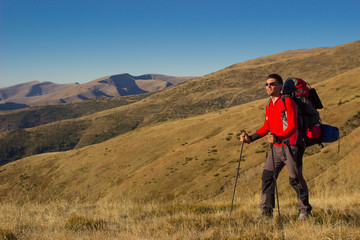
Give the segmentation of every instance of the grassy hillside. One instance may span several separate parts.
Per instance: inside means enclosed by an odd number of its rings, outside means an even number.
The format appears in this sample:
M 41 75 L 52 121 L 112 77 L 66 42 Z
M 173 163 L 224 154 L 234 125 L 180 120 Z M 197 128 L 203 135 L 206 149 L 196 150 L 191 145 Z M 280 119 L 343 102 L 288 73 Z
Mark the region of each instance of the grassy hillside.
M 203 200 L 221 196 L 230 196 L 239 150 L 238 134 L 244 130 L 251 132 L 258 128 L 263 123 L 264 106 L 267 100 L 263 99 L 253 102 L 187 119 L 169 121 L 140 128 L 109 140 L 103 143 L 61 153 L 41 154 L 2 166 L 0 175 L 1 195 L 20 200 L 25 198 L 40 201 L 47 201 L 54 199 L 79 200 L 83 201 L 114 200 L 125 197 L 134 200 L 149 200 L 154 199 L 166 201 L 184 199 L 192 199 Z M 316 191 L 323 192 L 329 188 L 319 187 L 319 183 L 328 178 L 334 179 L 334 186 L 340 191 L 346 191 L 346 186 L 342 184 L 340 189 L 336 181 L 348 180 L 349 187 L 357 186 L 358 181 L 356 175 L 333 176 L 335 165 L 342 163 L 349 166 L 354 163 L 359 141 L 359 86 L 360 68 L 353 70 L 315 85 L 325 107 L 321 112 L 323 122 L 338 126 L 342 129 L 341 150 L 338 154 L 338 143 L 328 144 L 323 150 L 316 146 L 307 153 L 305 160 L 305 175 L 312 189 L 316 187 Z M 258 192 L 261 170 L 265 153 L 268 147 L 264 139 L 245 147 L 240 182 L 247 182 L 239 187 L 240 191 L 248 197 Z M 287 176 L 282 174 L 279 181 L 280 192 L 285 193 L 285 189 L 289 188 Z M 354 164 L 352 174 L 358 173 L 358 167 Z
M 62 105 L 52 105 L 8 112 L 6 113 L 0 113 L 0 132 L 4 132 L 0 136 L 0 162 L 2 165 L 23 157 L 46 152 L 63 151 L 75 148 L 79 142 L 84 132 L 92 126 L 92 120 L 83 120 L 73 121 L 71 119 L 92 114 L 92 113 L 130 104 L 140 100 L 150 94 L 137 95 L 114 98 L 98 98 L 70 104 Z M 119 125 L 115 126 L 108 126 L 112 129 L 92 137 L 93 143 L 100 142 L 120 134 L 136 128 L 137 121 L 120 121 Z M 49 123 L 54 122 L 53 124 L 31 129 L 23 129 Z
M 150 94 L 141 94 L 139 95 L 135 95 L 112 98 L 99 98 L 86 100 L 74 103 L 57 105 L 51 105 L 18 110 L 14 111 L 0 111 L 0 132 L 3 132 L 20 128 L 29 128 L 57 121 L 77 118 L 113 108 L 130 104 L 149 96 Z
M 40 126 L 27 131 L 34 136 L 45 136 L 36 132 L 46 132 L 50 140 L 44 142 L 52 142 L 53 147 L 46 147 L 47 151 L 52 151 L 65 148 L 57 146 L 64 143 L 58 139 L 57 132 L 62 130 L 57 127 L 66 128 L 73 128 L 73 126 L 80 126 L 76 130 L 78 138 L 70 145 L 79 148 L 103 141 L 138 127 L 158 122 L 195 116 L 241 104 L 247 103 L 266 96 L 263 85 L 264 79 L 270 72 L 277 72 L 285 77 L 290 76 L 295 76 L 303 78 L 311 83 L 315 83 L 340 74 L 360 66 L 360 41 L 331 48 L 325 48 L 290 51 L 252 60 L 229 67 L 218 72 L 171 87 L 129 105 L 111 109 L 65 122 Z M 27 145 L 31 145 L 38 138 L 31 138 Z M 26 154 L 32 154 L 34 150 L 27 150 Z M 8 132 L 7 139 L 12 134 Z M 15 157 L 27 155 L 19 155 Z
M 308 221 L 296 221 L 297 211 L 296 195 L 289 184 L 286 169 L 280 174 L 278 181 L 281 219 L 256 221 L 261 188 L 261 175 L 265 154 L 268 149 L 266 141 L 261 139 L 244 147 L 243 157 L 235 200 L 235 209 L 230 217 L 229 212 L 240 146 L 237 136 L 243 129 L 251 133 L 262 125 L 266 98 L 241 105 L 185 119 L 173 120 L 142 127 L 116 137 L 102 143 L 64 152 L 35 155 L 0 167 L 0 192 L 1 196 L 0 215 L 0 236 L 15 239 L 231 239 L 357 239 L 360 234 L 359 200 L 360 194 L 359 181 L 360 166 L 357 162 L 360 151 L 360 97 L 359 93 L 360 67 L 314 85 L 325 107 L 321 112 L 323 122 L 340 127 L 342 135 L 340 149 L 338 143 L 325 144 L 325 149 L 315 146 L 308 150 L 304 159 L 304 176 L 309 186 L 313 215 Z

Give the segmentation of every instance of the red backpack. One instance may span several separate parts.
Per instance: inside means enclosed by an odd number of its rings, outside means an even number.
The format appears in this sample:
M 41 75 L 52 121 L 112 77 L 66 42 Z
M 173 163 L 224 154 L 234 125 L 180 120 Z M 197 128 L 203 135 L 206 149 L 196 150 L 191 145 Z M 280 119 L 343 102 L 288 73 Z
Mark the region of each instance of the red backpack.
M 298 115 L 298 125 L 299 133 L 303 138 L 307 147 L 316 143 L 320 143 L 321 133 L 321 121 L 320 116 L 317 110 L 323 108 L 323 106 L 317 94 L 315 89 L 311 88 L 311 86 L 303 80 L 299 78 L 288 78 L 285 82 L 283 86 L 282 92 L 284 95 L 282 98 L 284 102 L 286 97 L 292 97 L 297 105 Z

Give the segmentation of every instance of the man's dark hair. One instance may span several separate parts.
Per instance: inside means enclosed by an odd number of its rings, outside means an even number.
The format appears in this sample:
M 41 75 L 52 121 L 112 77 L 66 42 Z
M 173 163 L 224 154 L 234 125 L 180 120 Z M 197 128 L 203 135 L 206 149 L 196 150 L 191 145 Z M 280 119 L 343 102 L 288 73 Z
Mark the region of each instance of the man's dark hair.
M 283 85 L 283 81 L 280 75 L 276 74 L 271 74 L 266 78 L 268 79 L 272 78 L 277 80 L 277 82 L 281 84 L 282 85 Z

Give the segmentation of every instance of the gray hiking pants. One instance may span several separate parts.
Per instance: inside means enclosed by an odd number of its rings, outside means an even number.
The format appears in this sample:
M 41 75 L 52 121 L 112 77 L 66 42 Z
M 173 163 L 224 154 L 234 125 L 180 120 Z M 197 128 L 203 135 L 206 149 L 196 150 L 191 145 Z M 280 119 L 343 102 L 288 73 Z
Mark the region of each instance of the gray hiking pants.
M 290 184 L 294 189 L 296 191 L 299 204 L 299 213 L 310 213 L 312 208 L 309 202 L 308 192 L 308 188 L 302 174 L 302 160 L 304 149 L 300 147 L 294 146 L 283 146 L 281 147 L 273 145 L 273 152 L 271 149 L 266 159 L 262 177 L 262 201 L 260 205 L 263 214 L 271 215 L 274 207 L 275 207 L 275 189 L 273 159 L 275 163 L 275 175 L 276 179 L 284 166 L 286 165 L 288 169 L 289 175 Z M 272 152 L 274 155 L 273 157 Z

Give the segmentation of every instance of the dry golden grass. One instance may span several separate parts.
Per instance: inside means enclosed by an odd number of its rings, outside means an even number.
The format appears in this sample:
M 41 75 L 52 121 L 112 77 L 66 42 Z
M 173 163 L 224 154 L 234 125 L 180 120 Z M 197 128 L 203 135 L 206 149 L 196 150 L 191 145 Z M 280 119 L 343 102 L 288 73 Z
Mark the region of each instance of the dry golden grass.
M 349 201 L 342 203 L 341 207 L 336 209 L 328 208 L 332 201 L 337 202 L 337 199 L 330 199 L 312 198 L 315 210 L 312 217 L 305 221 L 298 221 L 294 209 L 296 204 L 293 199 L 281 199 L 281 217 L 276 216 L 272 219 L 255 219 L 258 215 L 257 201 L 249 199 L 238 201 L 231 215 L 229 213 L 230 204 L 229 199 L 210 203 L 191 204 L 187 203 L 177 204 L 141 203 L 125 202 L 93 204 L 78 203 L 54 202 L 46 204 L 28 203 L 21 205 L 10 203 L 4 203 L 0 205 L 0 221 L 2 225 L 0 232 L 0 236 L 13 236 L 7 239 L 154 239 L 267 239 L 359 239 L 360 233 L 360 215 L 352 209 L 352 205 L 360 196 L 349 196 Z

